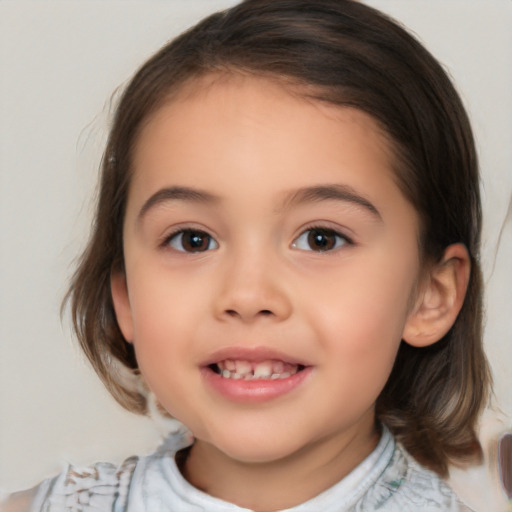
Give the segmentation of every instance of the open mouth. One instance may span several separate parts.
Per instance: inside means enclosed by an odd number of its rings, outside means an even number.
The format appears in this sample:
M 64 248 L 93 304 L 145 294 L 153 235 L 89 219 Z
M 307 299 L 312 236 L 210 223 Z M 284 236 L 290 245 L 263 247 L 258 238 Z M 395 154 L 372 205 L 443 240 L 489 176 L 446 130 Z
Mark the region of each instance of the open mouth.
M 304 365 L 287 363 L 279 360 L 267 360 L 256 362 L 245 360 L 240 360 L 226 359 L 208 366 L 214 372 L 224 378 L 236 380 L 270 380 L 285 379 L 290 377 L 305 369 Z

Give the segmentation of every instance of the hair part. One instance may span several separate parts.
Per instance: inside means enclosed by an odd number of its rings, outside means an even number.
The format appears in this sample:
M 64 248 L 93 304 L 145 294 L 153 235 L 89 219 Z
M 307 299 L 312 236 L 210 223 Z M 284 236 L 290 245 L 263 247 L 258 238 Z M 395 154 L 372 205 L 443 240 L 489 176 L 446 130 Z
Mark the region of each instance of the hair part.
M 460 99 L 445 71 L 423 46 L 395 22 L 373 8 L 351 0 L 247 0 L 232 8 L 212 15 L 162 48 L 139 69 L 125 90 L 118 104 L 102 164 L 98 205 L 90 239 L 74 275 L 68 293 L 75 330 L 83 350 L 108 389 L 120 404 L 133 412 L 146 412 L 146 397 L 122 375 L 139 373 L 132 345 L 125 341 L 116 322 L 110 288 L 111 273 L 124 271 L 122 231 L 129 187 L 133 171 L 132 158 L 140 131 L 155 111 L 194 81 L 209 74 L 238 73 L 269 77 L 311 98 L 364 111 L 375 119 L 386 133 L 396 154 L 396 183 L 418 212 L 421 228 L 419 244 L 422 262 L 439 262 L 447 245 L 461 242 L 467 247 L 471 264 L 471 276 L 463 307 L 452 329 L 436 345 L 418 349 L 402 342 L 390 377 L 376 404 L 377 418 L 385 422 L 404 447 L 424 465 L 446 476 L 448 461 L 459 462 L 481 458 L 481 448 L 474 430 L 490 389 L 490 375 L 482 346 L 482 282 L 479 261 L 481 213 L 477 156 L 469 120 Z

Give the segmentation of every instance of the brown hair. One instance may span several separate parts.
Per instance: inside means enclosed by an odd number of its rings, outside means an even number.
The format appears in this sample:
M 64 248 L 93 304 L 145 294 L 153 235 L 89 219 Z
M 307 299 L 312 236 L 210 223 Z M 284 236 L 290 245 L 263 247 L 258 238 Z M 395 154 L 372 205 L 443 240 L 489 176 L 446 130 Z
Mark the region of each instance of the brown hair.
M 478 258 L 481 226 L 478 167 L 471 127 L 462 104 L 445 71 L 421 44 L 396 23 L 369 6 L 350 0 L 247 0 L 228 10 L 210 16 L 165 46 L 141 67 L 125 90 L 118 105 L 102 165 L 99 200 L 91 237 L 68 291 L 75 329 L 82 347 L 110 392 L 127 409 L 142 413 L 146 409 L 145 396 L 122 380 L 120 369 L 138 372 L 133 347 L 124 340 L 115 318 L 110 289 L 110 273 L 123 270 L 122 228 L 131 173 L 131 156 L 143 122 L 188 81 L 214 72 L 243 73 L 265 76 L 299 86 L 309 96 L 338 105 L 359 108 L 377 120 L 391 139 L 396 152 L 396 180 L 405 196 L 415 206 L 421 221 L 420 249 L 423 261 L 437 262 L 449 244 L 461 242 L 467 247 L 471 262 L 471 276 L 465 301 L 454 326 L 442 340 L 428 348 L 416 348 L 402 342 L 391 376 L 377 402 L 377 415 L 418 461 L 445 476 L 448 462 L 479 458 L 482 452 L 475 433 L 475 425 L 488 394 L 490 377 L 482 346 L 482 283 Z

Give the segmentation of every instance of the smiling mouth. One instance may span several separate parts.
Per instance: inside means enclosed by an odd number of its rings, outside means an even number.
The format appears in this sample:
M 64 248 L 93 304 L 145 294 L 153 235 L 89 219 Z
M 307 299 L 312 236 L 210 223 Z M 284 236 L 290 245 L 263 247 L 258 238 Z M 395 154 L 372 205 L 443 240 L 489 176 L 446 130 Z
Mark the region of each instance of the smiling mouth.
M 305 366 L 298 364 L 293 364 L 277 360 L 268 360 L 257 362 L 242 360 L 227 359 L 214 363 L 208 366 L 211 370 L 225 379 L 242 380 L 271 380 L 286 379 L 305 369 Z

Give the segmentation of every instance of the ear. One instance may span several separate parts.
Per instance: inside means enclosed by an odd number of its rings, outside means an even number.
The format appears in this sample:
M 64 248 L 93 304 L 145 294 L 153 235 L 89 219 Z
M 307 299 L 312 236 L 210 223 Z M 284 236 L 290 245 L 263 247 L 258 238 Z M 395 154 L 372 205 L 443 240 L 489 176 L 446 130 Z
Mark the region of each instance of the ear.
M 118 325 L 126 341 L 131 343 L 133 340 L 133 319 L 127 286 L 126 277 L 123 272 L 117 272 L 111 275 L 111 291 L 114 308 Z
M 421 284 L 415 305 L 407 320 L 403 334 L 402 339 L 412 346 L 421 347 L 430 345 L 440 340 L 452 327 L 463 304 L 470 276 L 470 260 L 466 247 L 462 244 L 453 244 L 446 249 L 440 262 L 431 268 Z

